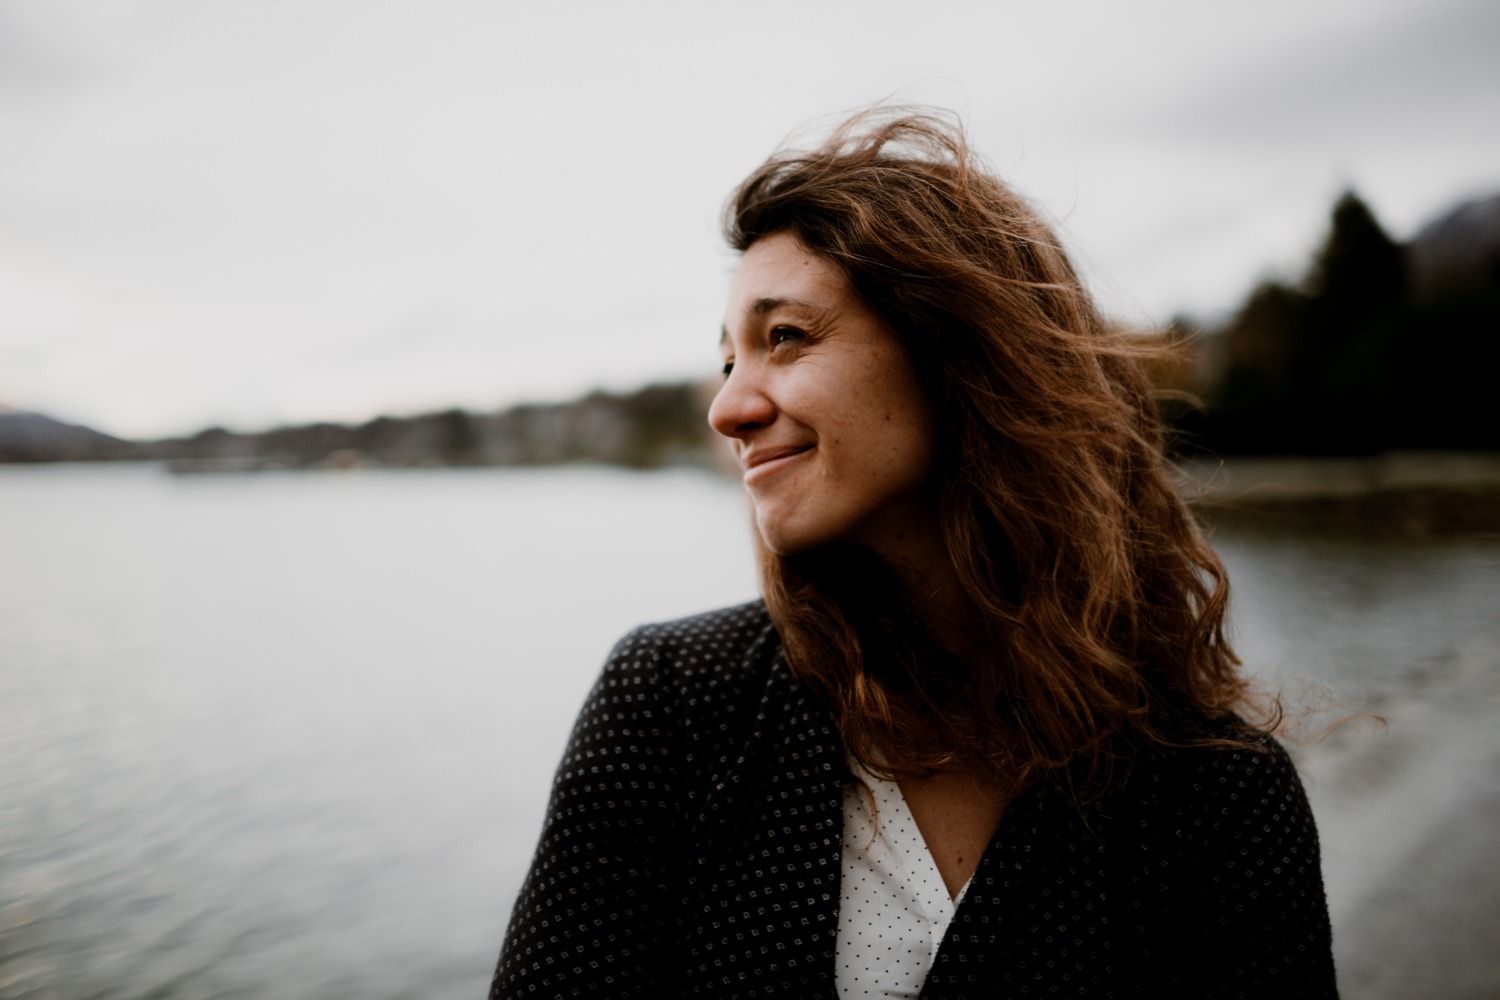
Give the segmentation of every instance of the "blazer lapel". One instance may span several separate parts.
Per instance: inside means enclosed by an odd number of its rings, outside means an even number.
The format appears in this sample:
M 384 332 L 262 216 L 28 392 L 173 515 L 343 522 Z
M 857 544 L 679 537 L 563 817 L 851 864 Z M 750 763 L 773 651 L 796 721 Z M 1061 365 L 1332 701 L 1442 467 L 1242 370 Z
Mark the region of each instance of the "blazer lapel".
M 826 713 L 791 676 L 779 652 L 769 672 L 748 732 L 738 744 L 726 746 L 714 787 L 706 792 L 695 835 L 699 857 L 689 894 L 704 910 L 699 920 L 688 915 L 687 926 L 699 926 L 689 950 L 700 960 L 703 977 L 691 976 L 707 995 L 832 997 L 841 867 L 843 748 Z
M 921 996 L 933 999 L 991 994 L 1019 997 L 1072 995 L 1107 996 L 1116 977 L 1116 957 L 1112 954 L 1107 892 L 1109 858 L 1097 811 L 1083 810 L 1057 792 L 1035 787 L 1017 797 L 1007 809 L 948 930 Z

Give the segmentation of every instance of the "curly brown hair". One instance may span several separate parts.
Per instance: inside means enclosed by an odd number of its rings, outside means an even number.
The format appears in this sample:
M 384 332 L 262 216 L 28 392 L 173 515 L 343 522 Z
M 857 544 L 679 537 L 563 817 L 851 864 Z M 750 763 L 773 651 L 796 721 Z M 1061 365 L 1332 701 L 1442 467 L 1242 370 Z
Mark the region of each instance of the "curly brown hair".
M 760 546 L 763 592 L 794 673 L 828 704 L 851 756 L 886 777 L 925 775 L 955 763 L 980 769 L 1014 790 L 1046 775 L 1097 780 L 1133 741 L 1200 741 L 1224 728 L 1200 726 L 1204 719 L 1237 719 L 1253 707 L 1251 690 L 1224 635 L 1227 574 L 1176 491 L 1163 451 L 1163 430 L 1142 361 L 1163 348 L 1104 321 L 1049 226 L 972 153 L 959 123 L 937 113 L 884 108 L 859 113 L 811 151 L 778 151 L 740 185 L 725 208 L 724 236 L 741 253 L 762 238 L 787 231 L 838 267 L 902 342 L 935 411 L 937 436 L 931 484 L 949 557 L 978 615 L 981 642 L 956 655 L 920 621 L 898 575 L 869 551 L 840 545 L 784 557 Z

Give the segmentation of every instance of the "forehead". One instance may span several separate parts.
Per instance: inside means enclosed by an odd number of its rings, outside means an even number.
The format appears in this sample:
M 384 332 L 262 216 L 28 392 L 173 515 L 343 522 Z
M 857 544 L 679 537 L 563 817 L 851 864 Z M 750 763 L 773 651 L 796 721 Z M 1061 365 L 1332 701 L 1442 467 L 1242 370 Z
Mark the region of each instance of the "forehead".
M 828 306 L 837 304 L 853 292 L 848 279 L 837 265 L 806 247 L 792 233 L 782 232 L 758 239 L 743 254 L 731 282 L 728 310 L 730 314 L 753 311 L 766 300 L 798 301 L 804 304 Z

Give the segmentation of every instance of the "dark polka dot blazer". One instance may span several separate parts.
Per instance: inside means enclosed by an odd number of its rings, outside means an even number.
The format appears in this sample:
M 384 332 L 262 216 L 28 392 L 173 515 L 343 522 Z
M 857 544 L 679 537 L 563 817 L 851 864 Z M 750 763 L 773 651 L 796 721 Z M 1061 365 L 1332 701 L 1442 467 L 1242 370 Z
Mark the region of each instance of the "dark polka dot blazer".
M 584 707 L 558 773 L 537 854 L 511 919 L 490 997 L 833 997 L 841 864 L 843 751 L 828 718 L 789 673 L 764 607 L 757 603 L 634 631 L 618 644 Z M 1011 802 L 947 933 L 925 987 L 923 997 L 1336 997 L 1316 834 L 1301 785 L 1283 749 L 1268 740 L 1264 752 L 1199 748 L 1146 751 L 1103 799 L 1081 811 L 1056 792 L 1036 787 Z

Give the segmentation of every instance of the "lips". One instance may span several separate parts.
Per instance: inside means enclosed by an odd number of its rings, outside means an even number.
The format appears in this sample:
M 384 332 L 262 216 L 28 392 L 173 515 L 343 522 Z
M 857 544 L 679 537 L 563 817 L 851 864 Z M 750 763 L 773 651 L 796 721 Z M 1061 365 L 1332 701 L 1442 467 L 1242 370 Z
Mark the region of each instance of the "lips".
M 779 446 L 755 448 L 744 454 L 741 459 L 745 472 L 745 479 L 760 478 L 810 452 L 813 447 L 810 443 Z

